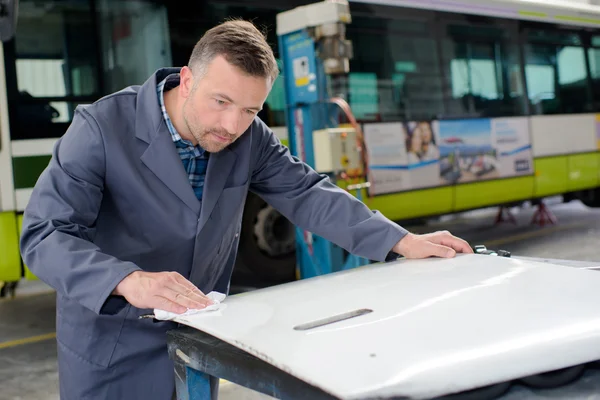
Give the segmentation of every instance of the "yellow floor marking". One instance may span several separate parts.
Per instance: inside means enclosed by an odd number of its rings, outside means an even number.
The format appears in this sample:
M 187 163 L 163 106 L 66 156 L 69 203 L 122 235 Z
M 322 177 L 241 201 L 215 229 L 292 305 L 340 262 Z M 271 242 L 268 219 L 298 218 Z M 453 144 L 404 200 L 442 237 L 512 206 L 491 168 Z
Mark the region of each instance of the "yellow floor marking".
M 30 337 L 19 339 L 4 342 L 0 342 L 0 349 L 15 347 L 21 345 L 39 342 L 46 340 L 52 339 L 56 337 L 56 332 L 51 332 L 53 333 L 49 333 Z
M 29 298 L 41 296 L 51 294 L 55 292 L 54 290 L 46 290 L 37 292 L 27 293 L 19 293 L 19 289 L 17 286 L 17 291 L 15 296 L 14 298 L 9 296 L 7 297 L 0 298 L 0 303 L 5 302 L 14 301 L 25 298 Z

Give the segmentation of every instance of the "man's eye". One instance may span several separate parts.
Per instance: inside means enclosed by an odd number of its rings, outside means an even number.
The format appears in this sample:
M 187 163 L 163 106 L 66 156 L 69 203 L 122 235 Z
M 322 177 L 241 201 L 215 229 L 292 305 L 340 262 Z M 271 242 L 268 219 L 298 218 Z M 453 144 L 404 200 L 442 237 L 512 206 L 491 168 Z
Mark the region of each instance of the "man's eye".
M 251 115 L 254 115 L 255 113 L 255 111 L 253 110 L 246 110 L 247 113 Z
M 218 105 L 224 105 L 225 103 L 225 101 L 217 99 L 214 100 L 216 101 Z

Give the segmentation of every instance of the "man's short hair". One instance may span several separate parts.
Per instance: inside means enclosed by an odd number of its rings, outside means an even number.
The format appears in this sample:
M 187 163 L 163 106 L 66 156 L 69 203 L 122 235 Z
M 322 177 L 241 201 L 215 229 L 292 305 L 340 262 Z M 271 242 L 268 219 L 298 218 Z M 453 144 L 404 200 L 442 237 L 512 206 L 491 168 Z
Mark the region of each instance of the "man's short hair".
M 221 55 L 231 64 L 235 66 L 250 76 L 268 78 L 272 84 L 278 76 L 279 71 L 273 51 L 267 42 L 266 37 L 252 22 L 236 19 L 232 19 L 212 28 L 206 32 L 193 49 L 188 65 L 193 72 L 203 74 L 207 66 L 216 56 Z

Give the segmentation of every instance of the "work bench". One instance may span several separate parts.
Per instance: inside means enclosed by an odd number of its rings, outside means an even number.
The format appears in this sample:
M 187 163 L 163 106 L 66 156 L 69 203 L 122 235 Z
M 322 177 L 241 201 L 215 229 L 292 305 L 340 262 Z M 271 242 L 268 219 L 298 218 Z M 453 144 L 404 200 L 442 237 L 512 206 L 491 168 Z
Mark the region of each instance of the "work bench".
M 316 400 L 337 398 L 310 384 L 303 381 L 239 348 L 202 331 L 184 326 L 168 332 L 168 352 L 175 365 L 177 397 L 180 400 L 207 400 L 207 376 L 212 377 L 213 384 L 222 379 L 279 399 L 309 399 Z M 454 396 L 443 397 L 446 399 L 464 399 L 468 400 L 498 398 L 503 400 L 540 399 L 600 399 L 600 363 L 586 364 L 586 370 L 574 382 L 550 389 L 534 389 L 518 382 L 505 383 L 512 386 L 500 397 L 492 396 L 483 392 L 462 393 Z M 556 264 L 577 268 L 600 270 L 600 263 L 525 257 L 512 258 Z M 216 399 L 216 386 L 213 386 L 213 395 L 212 399 Z M 319 353 L 315 351 L 315 358 L 319 357 Z

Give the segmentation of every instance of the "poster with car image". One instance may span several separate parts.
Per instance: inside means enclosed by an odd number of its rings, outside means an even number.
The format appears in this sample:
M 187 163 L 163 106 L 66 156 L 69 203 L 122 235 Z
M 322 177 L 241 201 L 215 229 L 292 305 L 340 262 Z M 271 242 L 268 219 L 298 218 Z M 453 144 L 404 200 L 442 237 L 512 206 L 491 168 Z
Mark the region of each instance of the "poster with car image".
M 490 119 L 470 119 L 468 120 L 449 120 L 439 121 L 440 149 L 440 172 L 441 184 L 450 184 L 475 181 L 477 180 L 498 178 L 497 155 L 493 142 Z
M 501 118 L 497 119 L 476 119 L 439 121 L 440 153 L 440 184 L 447 184 L 462 183 L 524 175 L 532 173 L 533 164 L 530 138 L 527 118 Z

